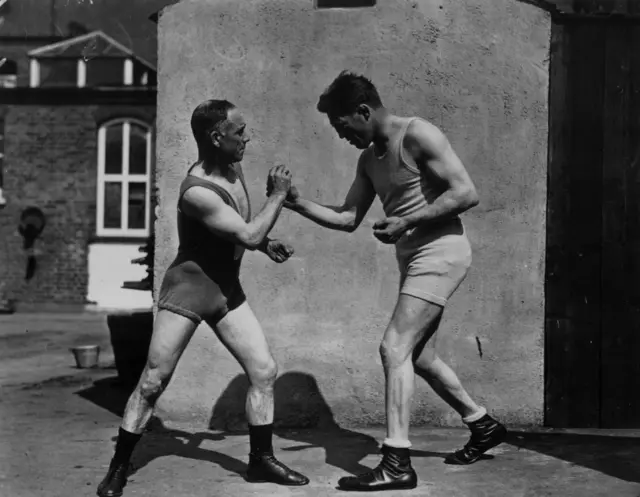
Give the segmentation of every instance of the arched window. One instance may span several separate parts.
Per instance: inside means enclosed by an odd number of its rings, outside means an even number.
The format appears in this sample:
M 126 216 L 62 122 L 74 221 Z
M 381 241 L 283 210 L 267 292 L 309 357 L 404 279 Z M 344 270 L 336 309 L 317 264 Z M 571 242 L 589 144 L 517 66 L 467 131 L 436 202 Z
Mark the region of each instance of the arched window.
M 152 127 L 134 119 L 120 119 L 103 124 L 98 131 L 97 232 L 97 236 L 138 237 L 145 237 L 149 236 L 150 212 L 150 186 Z

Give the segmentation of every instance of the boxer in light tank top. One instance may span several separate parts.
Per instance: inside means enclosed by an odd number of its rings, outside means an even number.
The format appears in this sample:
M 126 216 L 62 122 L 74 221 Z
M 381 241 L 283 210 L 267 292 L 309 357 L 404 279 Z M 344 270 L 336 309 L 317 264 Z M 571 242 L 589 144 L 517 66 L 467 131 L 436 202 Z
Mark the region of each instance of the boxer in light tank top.
M 409 423 L 411 402 L 414 386 L 414 372 L 426 380 L 439 396 L 457 411 L 472 433 L 465 447 L 449 455 L 446 463 L 464 465 L 474 463 L 487 451 L 503 442 L 507 433 L 506 428 L 472 400 L 451 368 L 440 359 L 435 348 L 437 331 L 445 305 L 465 277 L 471 262 L 471 248 L 459 215 L 479 203 L 476 190 L 465 168 L 442 132 L 435 126 L 420 118 L 395 116 L 385 109 L 374 85 L 367 78 L 344 71 L 340 74 L 319 98 L 318 110 L 327 116 L 339 136 L 363 151 L 358 162 L 355 178 L 343 204 L 331 208 L 303 198 L 293 185 L 284 206 L 321 225 L 333 229 L 352 232 L 359 226 L 377 195 L 381 199 L 385 217 L 374 224 L 372 234 L 382 243 L 394 245 L 400 272 L 400 286 L 398 300 L 380 347 L 386 382 L 387 436 L 382 445 L 382 461 L 376 468 L 361 475 L 341 478 L 338 485 L 343 489 L 360 491 L 409 489 L 417 487 L 417 476 L 411 465 L 409 454 Z

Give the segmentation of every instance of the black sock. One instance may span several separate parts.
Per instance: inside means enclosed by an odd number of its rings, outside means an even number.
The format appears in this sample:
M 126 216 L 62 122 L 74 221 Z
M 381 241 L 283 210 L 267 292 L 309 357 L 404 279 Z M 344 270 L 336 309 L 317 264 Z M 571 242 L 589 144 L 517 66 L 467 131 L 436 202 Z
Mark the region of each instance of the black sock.
M 273 424 L 266 425 L 249 425 L 250 445 L 250 453 L 256 455 L 272 453 L 272 442 Z
M 117 438 L 115 453 L 113 457 L 113 462 L 125 464 L 129 462 L 134 449 L 143 434 L 135 434 L 120 428 L 118 434 L 118 440 Z

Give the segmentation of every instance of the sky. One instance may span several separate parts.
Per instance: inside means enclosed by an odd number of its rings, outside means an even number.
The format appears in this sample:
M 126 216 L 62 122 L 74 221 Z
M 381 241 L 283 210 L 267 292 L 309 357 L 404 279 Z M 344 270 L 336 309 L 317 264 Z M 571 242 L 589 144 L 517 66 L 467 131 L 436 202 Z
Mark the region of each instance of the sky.
M 149 19 L 150 15 L 158 11 L 163 7 L 176 2 L 172 0 L 0 0 L 0 36 L 28 36 L 67 35 L 70 22 L 78 23 L 90 30 L 101 30 L 121 43 L 130 48 L 138 55 L 157 65 L 157 38 L 156 33 L 157 25 Z

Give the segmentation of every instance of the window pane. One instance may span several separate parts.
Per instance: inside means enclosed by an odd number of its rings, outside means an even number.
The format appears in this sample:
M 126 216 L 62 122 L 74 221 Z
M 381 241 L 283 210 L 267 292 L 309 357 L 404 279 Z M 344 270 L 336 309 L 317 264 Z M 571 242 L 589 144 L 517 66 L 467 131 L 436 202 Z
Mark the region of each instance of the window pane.
M 77 86 L 77 59 L 39 59 L 40 73 L 40 86 L 46 87 L 55 86 Z
M 15 61 L 4 58 L 0 58 L 0 88 L 15 88 L 17 85 L 17 65 Z
M 8 59 L 4 58 L 0 58 L 0 75 L 17 75 L 17 63 L 13 60 Z
M 136 183 L 129 183 L 129 195 L 128 218 L 128 229 L 146 229 L 146 223 L 145 201 L 146 197 L 146 184 L 144 183 L 134 182 Z
M 123 127 L 122 123 L 117 125 L 113 125 L 106 128 L 105 170 L 105 174 L 122 174 L 123 167 L 122 162 L 123 132 Z
M 86 62 L 86 86 L 122 86 L 124 79 L 124 59 L 120 58 L 95 58 Z
M 130 139 L 129 174 L 147 174 L 147 141 L 146 136 L 147 130 L 143 127 L 132 123 L 130 127 L 131 132 Z
M 121 210 L 122 188 L 122 184 L 118 182 L 105 182 L 104 209 L 104 228 L 112 228 L 121 229 Z

